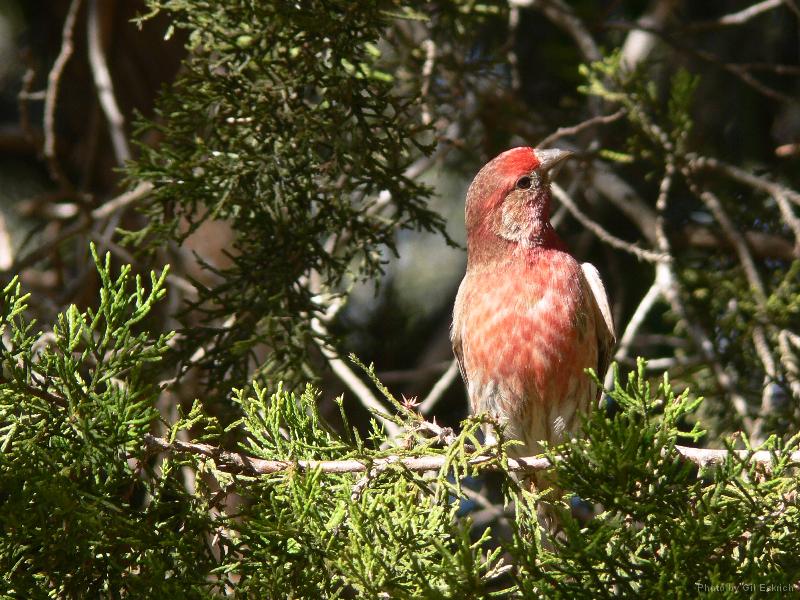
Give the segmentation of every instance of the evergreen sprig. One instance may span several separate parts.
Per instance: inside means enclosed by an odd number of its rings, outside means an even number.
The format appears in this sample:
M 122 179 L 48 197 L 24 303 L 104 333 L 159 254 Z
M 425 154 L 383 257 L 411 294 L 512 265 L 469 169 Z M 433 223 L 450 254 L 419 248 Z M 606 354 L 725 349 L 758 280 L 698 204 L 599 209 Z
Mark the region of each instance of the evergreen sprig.
M 585 437 L 547 450 L 558 486 L 603 509 L 589 521 L 572 518 L 569 498 L 560 502 L 564 535 L 547 542 L 537 520 L 538 493 L 507 471 L 508 442 L 497 423 L 483 415 L 472 416 L 455 432 L 427 424 L 408 406 L 394 400 L 386 410 L 405 434 L 391 441 L 377 424 L 366 438 L 345 424 L 341 434 L 317 413 L 317 391 L 310 385 L 300 394 L 279 386 L 272 392 L 259 383 L 231 394 L 243 415 L 225 431 L 197 403 L 171 426 L 164 459 L 155 463 L 146 441 L 157 420 L 158 366 L 169 336 L 152 337 L 140 327 L 163 292 L 165 273 L 151 275 L 149 289 L 125 267 L 114 277 L 110 261 L 95 258 L 102 287 L 97 309 L 67 308 L 50 331 L 26 320 L 26 297 L 16 281 L 3 290 L 0 400 L 0 565 L 7 597 L 77 596 L 87 593 L 203 597 L 226 592 L 274 597 L 375 597 L 381 595 L 404 598 L 579 597 L 694 595 L 700 586 L 715 586 L 733 596 L 742 585 L 789 590 L 800 572 L 796 465 L 786 457 L 799 446 L 800 436 L 782 445 L 773 437 L 765 448 L 773 454 L 769 465 L 752 460 L 756 447 L 734 454 L 735 437 L 726 441 L 730 457 L 718 466 L 701 470 L 683 459 L 675 445 L 704 435 L 692 416 L 702 401 L 685 390 L 675 394 L 667 376 L 652 385 L 644 362 L 606 393 L 616 413 L 598 410 L 584 423 Z M 270 461 L 356 460 L 366 466 L 362 473 L 298 467 L 267 474 L 244 473 L 215 462 L 215 452 L 196 453 L 191 445 L 169 447 L 172 442 L 195 434 L 217 446 L 234 435 L 248 455 Z M 504 494 L 508 509 L 488 526 L 474 522 L 477 506 L 472 498 L 487 466 L 499 472 L 497 493 Z M 443 457 L 441 469 L 420 473 L 403 467 L 402 458 L 433 454 Z M 490 427 L 500 444 L 486 447 L 478 430 Z M 496 457 L 479 465 L 469 459 L 480 455 Z
M 190 354 L 200 345 L 207 349 L 201 362 L 224 395 L 231 384 L 243 385 L 249 378 L 254 352 L 267 350 L 268 360 L 257 362 L 261 373 L 279 374 L 285 382 L 300 383 L 307 375 L 310 316 L 326 307 L 319 304 L 320 294 L 342 293 L 353 280 L 373 277 L 381 271 L 386 249 L 393 251 L 397 229 L 424 229 L 444 233 L 444 221 L 426 205 L 431 189 L 405 175 L 412 160 L 432 151 L 430 128 L 420 122 L 413 91 L 400 92 L 393 86 L 394 76 L 382 70 L 382 53 L 377 43 L 399 2 L 253 2 L 237 0 L 216 3 L 152 0 L 149 4 L 154 14 L 168 13 L 175 28 L 189 31 L 189 58 L 174 85 L 161 95 L 156 121 L 140 121 L 138 135 L 149 129 L 159 133 L 162 141 L 156 146 L 141 145 L 142 157 L 129 168 L 131 179 L 151 181 L 156 187 L 143 209 L 149 220 L 143 229 L 128 234 L 128 240 L 158 249 L 166 242 L 186 240 L 204 221 L 223 221 L 233 232 L 231 247 L 225 249 L 231 267 L 206 266 L 221 277 L 220 285 L 200 286 L 200 297 L 192 306 L 202 325 L 189 327 L 182 347 Z M 233 315 L 235 319 L 224 329 L 216 325 Z
M 26 318 L 27 298 L 16 279 L 4 288 L 0 308 L 0 330 L 4 339 L 0 348 L 0 512 L 0 584 L 6 597 L 26 598 L 79 596 L 127 593 L 140 596 L 167 593 L 190 595 L 204 587 L 203 578 L 210 565 L 201 541 L 207 518 L 192 510 L 179 481 L 163 472 L 160 478 L 148 479 L 143 438 L 157 420 L 156 400 L 160 392 L 155 367 L 166 351 L 169 335 L 150 336 L 140 325 L 163 294 L 166 271 L 151 274 L 149 289 L 125 267 L 114 277 L 108 254 L 102 261 L 92 249 L 102 287 L 97 308 L 82 311 L 73 305 L 58 315 L 54 327 L 40 329 Z

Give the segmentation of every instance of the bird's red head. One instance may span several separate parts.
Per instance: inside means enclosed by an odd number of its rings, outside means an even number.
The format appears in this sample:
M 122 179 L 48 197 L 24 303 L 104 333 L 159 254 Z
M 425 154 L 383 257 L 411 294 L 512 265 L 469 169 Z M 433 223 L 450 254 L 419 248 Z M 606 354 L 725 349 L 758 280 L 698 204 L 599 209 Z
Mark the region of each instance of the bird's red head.
M 478 256 L 491 256 L 503 251 L 509 244 L 522 245 L 528 247 L 559 246 L 560 242 L 549 224 L 550 186 L 548 171 L 572 153 L 560 150 L 538 150 L 528 147 L 517 147 L 500 154 L 484 166 L 475 177 L 468 191 L 465 208 L 468 252 L 471 261 Z

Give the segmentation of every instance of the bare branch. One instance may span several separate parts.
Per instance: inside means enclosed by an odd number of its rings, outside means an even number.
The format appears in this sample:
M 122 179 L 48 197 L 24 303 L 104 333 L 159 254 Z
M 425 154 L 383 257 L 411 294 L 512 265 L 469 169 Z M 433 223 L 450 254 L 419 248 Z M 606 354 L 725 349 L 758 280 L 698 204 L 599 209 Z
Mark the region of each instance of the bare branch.
M 333 371 L 354 395 L 358 401 L 378 419 L 385 428 L 391 439 L 400 436 L 401 430 L 394 422 L 383 416 L 385 409 L 383 405 L 367 386 L 338 355 L 336 351 L 325 341 L 328 336 L 327 329 L 323 322 L 328 320 L 334 316 L 342 306 L 341 300 L 331 303 L 322 318 L 314 317 L 311 321 L 311 328 L 315 335 L 315 340 L 320 350 L 325 357 Z
M 509 0 L 509 7 L 532 7 L 538 9 L 550 20 L 569 34 L 573 39 L 586 60 L 590 62 L 595 62 L 602 59 L 602 55 L 597 44 L 586 26 L 575 14 L 571 7 L 562 0 Z
M 126 192 L 110 200 L 92 211 L 88 216 L 84 216 L 62 230 L 54 237 L 25 255 L 16 259 L 14 263 L 5 269 L 0 268 L 0 272 L 18 272 L 44 258 L 62 243 L 76 235 L 89 229 L 93 222 L 102 220 L 150 193 L 154 187 L 148 182 L 141 182 L 132 190 Z
M 608 164 L 601 161 L 595 161 L 591 163 L 592 185 L 595 190 L 609 201 L 632 222 L 638 227 L 643 237 L 652 245 L 656 245 L 656 213 L 641 197 L 635 189 L 611 169 Z
M 98 0 L 89 0 L 87 19 L 88 49 L 89 61 L 99 101 L 109 126 L 109 131 L 118 165 L 122 165 L 132 157 L 124 128 L 124 118 L 118 106 L 114 93 L 113 84 L 106 59 L 101 38 L 98 9 L 99 4 Z
M 626 109 L 622 108 L 614 113 L 607 115 L 599 115 L 588 119 L 571 127 L 560 127 L 553 133 L 547 136 L 536 145 L 537 148 L 545 148 L 551 145 L 555 141 L 564 137 L 577 135 L 578 133 L 595 126 L 608 124 L 616 121 L 623 117 L 626 113 Z
M 717 356 L 712 341 L 701 325 L 692 320 L 680 294 L 679 287 L 670 263 L 666 262 L 656 264 L 657 276 L 661 278 L 663 293 L 673 309 L 687 328 L 688 333 L 707 361 L 720 387 L 728 396 L 748 435 L 754 431 L 754 421 L 748 414 L 748 404 L 744 397 L 736 390 L 735 379 L 724 367 Z
M 783 0 L 783 4 L 800 20 L 800 7 L 796 4 L 796 0 Z
M 800 102 L 797 97 L 785 94 L 776 89 L 765 84 L 753 76 L 745 65 L 731 63 L 721 60 L 718 56 L 696 47 L 683 44 L 683 37 L 667 31 L 659 27 L 653 27 L 643 23 L 617 22 L 606 23 L 606 27 L 625 30 L 639 30 L 657 35 L 672 47 L 679 51 L 713 65 L 729 73 L 737 78 L 743 83 L 765 96 L 783 103 L 795 104 Z
M 648 58 L 656 44 L 657 38 L 653 33 L 641 29 L 637 29 L 629 32 L 622 46 L 621 53 L 621 64 L 631 71 Z M 656 0 L 646 14 L 639 19 L 639 23 L 652 28 L 663 28 L 679 0 Z
M 459 372 L 457 361 L 453 360 L 445 372 L 437 381 L 427 396 L 419 406 L 418 411 L 422 414 L 427 416 L 430 412 L 439 401 L 444 394 L 450 387 L 456 378 Z
M 797 399 L 800 399 L 800 361 L 798 357 L 797 351 L 800 351 L 800 336 L 787 330 L 781 330 L 778 335 L 779 348 L 780 352 L 780 359 L 786 373 L 792 395 Z M 794 346 L 794 351 L 791 347 Z
M 783 0 L 764 0 L 737 12 L 724 15 L 716 19 L 694 23 L 687 26 L 685 30 L 692 32 L 738 26 L 746 23 L 756 17 L 764 13 L 779 7 L 784 4 Z
M 519 72 L 519 60 L 515 49 L 518 31 L 520 14 L 519 7 L 511 3 L 509 7 L 508 22 L 507 51 L 506 56 L 511 75 L 511 89 L 518 93 L 521 88 L 521 78 Z
M 34 94 L 32 88 L 36 73 L 35 69 L 29 65 L 23 75 L 21 89 L 17 97 L 17 101 L 20 125 L 26 139 L 31 143 L 35 143 L 36 137 L 32 129 L 28 104 L 35 96 L 39 99 L 46 99 L 46 93 L 38 92 Z M 30 58 L 26 57 L 26 62 L 30 62 Z
M 692 171 L 707 169 L 721 173 L 739 182 L 766 193 L 773 197 L 778 205 L 783 218 L 792 230 L 796 241 L 796 247 L 800 254 L 800 222 L 786 201 L 789 200 L 800 206 L 800 193 L 783 185 L 764 177 L 753 174 L 740 168 L 709 157 L 690 155 L 688 159 L 687 168 Z
M 694 190 L 709 210 L 714 216 L 728 240 L 735 250 L 744 271 L 747 280 L 755 295 L 761 310 L 766 310 L 767 297 L 764 285 L 758 272 L 754 260 L 744 239 L 724 209 L 718 197 L 712 192 L 708 190 L 699 190 L 695 188 Z
M 692 190 L 703 202 L 718 222 L 725 236 L 736 252 L 759 311 L 763 315 L 767 315 L 767 293 L 747 243 L 723 207 L 718 197 L 711 191 L 698 189 L 695 183 L 691 181 L 691 171 L 687 170 L 687 180 Z M 764 368 L 765 376 L 760 413 L 754 424 L 754 435 L 756 442 L 763 440 L 765 433 L 763 429 L 766 416 L 772 411 L 773 395 L 770 384 L 779 378 L 776 361 L 772 354 L 767 336 L 767 331 L 763 325 L 756 323 L 753 327 L 752 333 L 754 348 Z
M 130 190 L 110 200 L 91 212 L 92 219 L 100 220 L 109 217 L 115 212 L 129 205 L 146 196 L 152 191 L 154 187 L 152 183 L 144 181 L 140 183 L 132 190 Z
M 635 225 L 646 240 L 653 245 L 657 245 L 656 236 L 656 213 L 638 194 L 634 188 L 610 169 L 605 162 L 596 160 L 591 163 L 590 175 L 592 188 L 608 200 Z M 800 249 L 784 238 L 759 231 L 747 231 L 743 234 L 756 255 L 760 257 L 790 260 L 800 257 Z M 716 249 L 729 246 L 727 239 L 716 231 L 707 227 L 695 225 L 686 225 L 678 231 L 670 232 L 669 236 L 671 244 L 681 247 L 688 245 L 694 247 Z M 790 193 L 797 193 L 776 183 L 776 187 L 769 187 L 773 192 L 788 199 Z M 768 185 L 773 182 L 753 176 L 759 184 Z M 740 176 L 751 176 L 747 172 L 732 167 Z
M 698 366 L 705 363 L 705 359 L 699 355 L 679 356 L 672 356 L 656 358 L 647 358 L 646 371 L 659 373 L 667 370 L 671 370 L 680 367 Z M 634 359 L 628 358 L 624 358 L 619 361 L 623 364 L 635 367 L 637 363 Z
M 376 374 L 383 383 L 393 383 L 414 381 L 434 375 L 441 377 L 451 364 L 451 360 L 444 360 L 431 363 L 427 363 L 410 369 L 382 370 Z
M 790 76 L 796 76 L 800 75 L 800 66 L 794 65 L 780 64 L 764 62 L 749 62 L 745 63 L 739 63 L 739 66 L 743 69 L 753 71 L 767 71 L 777 75 Z
M 73 35 L 78 12 L 81 6 L 81 0 L 72 0 L 62 31 L 62 44 L 59 52 L 48 75 L 48 82 L 44 104 L 44 115 L 43 119 L 44 137 L 43 153 L 47 161 L 51 176 L 63 187 L 69 188 L 70 186 L 58 162 L 56 146 L 55 125 L 55 114 L 60 80 L 64 69 L 73 52 Z
M 656 264 L 656 280 L 665 298 L 684 324 L 690 336 L 710 366 L 719 386 L 729 397 L 732 404 L 748 434 L 752 433 L 755 424 L 748 414 L 748 406 L 744 397 L 736 390 L 734 376 L 730 374 L 722 364 L 716 354 L 714 345 L 702 326 L 692 319 L 681 296 L 680 284 L 674 272 L 670 243 L 664 229 L 665 215 L 669 199 L 670 186 L 675 165 L 673 156 L 669 156 L 664 177 L 661 183 L 656 207 L 657 211 L 655 236 L 659 250 L 670 258 Z
M 427 39 L 422 42 L 422 46 L 425 52 L 425 60 L 422 69 L 422 84 L 420 92 L 420 96 L 422 100 L 422 114 L 421 116 L 423 124 L 428 125 L 432 122 L 432 118 L 430 106 L 428 102 L 428 98 L 436 56 L 436 43 L 431 39 Z
M 624 332 L 619 341 L 619 346 L 614 356 L 614 360 L 621 361 L 628 357 L 629 351 L 633 340 L 653 306 L 662 295 L 662 291 L 660 287 L 658 279 L 656 279 L 645 294 L 628 322 Z M 613 379 L 613 373 L 610 369 L 606 375 L 604 386 L 610 389 Z
M 790 261 L 800 257 L 800 248 L 793 246 L 791 242 L 779 236 L 759 231 L 745 231 L 741 232 L 754 255 L 760 258 L 775 258 Z M 717 250 L 730 247 L 729 241 L 715 229 L 696 225 L 686 225 L 679 231 L 671 232 L 669 237 L 672 244 L 679 247 L 687 246 Z
M 368 460 L 347 459 L 336 461 L 303 460 L 289 461 L 260 459 L 237 452 L 230 452 L 208 444 L 192 443 L 176 440 L 170 443 L 167 439 L 146 434 L 144 440 L 146 447 L 152 451 L 163 451 L 173 453 L 188 453 L 214 459 L 218 470 L 253 476 L 276 474 L 294 471 L 320 470 L 326 473 L 363 473 L 373 469 L 384 470 L 395 463 L 409 470 L 420 472 L 441 470 L 449 460 L 446 455 L 436 455 L 409 457 L 390 456 Z M 774 455 L 769 451 L 750 452 L 745 450 L 733 451 L 675 446 L 675 450 L 682 458 L 703 467 L 719 465 L 731 456 L 767 467 L 773 465 Z M 552 467 L 550 460 L 543 457 L 507 458 L 508 472 L 532 472 L 544 470 Z M 480 455 L 467 460 L 471 466 L 493 470 L 503 470 L 496 456 Z M 800 451 L 795 451 L 788 456 L 790 462 L 800 462 Z
M 554 182 L 551 182 L 551 188 L 552 192 L 561 203 L 566 206 L 572 215 L 583 225 L 600 239 L 613 247 L 627 252 L 634 255 L 641 260 L 652 262 L 657 262 L 666 259 L 665 255 L 640 248 L 633 244 L 625 241 L 617 237 L 610 233 L 580 210 L 563 188 Z

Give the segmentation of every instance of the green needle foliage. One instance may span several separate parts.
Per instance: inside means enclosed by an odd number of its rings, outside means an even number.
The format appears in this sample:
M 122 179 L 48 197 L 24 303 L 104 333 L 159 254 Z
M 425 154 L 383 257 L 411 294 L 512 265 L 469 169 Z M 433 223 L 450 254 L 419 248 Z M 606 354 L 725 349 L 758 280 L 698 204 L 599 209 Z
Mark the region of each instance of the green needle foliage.
M 681 246 L 674 230 L 698 216 L 715 223 L 710 183 L 736 229 L 770 232 L 787 220 L 747 199 L 769 194 L 698 160 L 692 113 L 701 80 L 690 69 L 670 71 L 656 83 L 644 65 L 629 73 L 617 53 L 580 70 L 594 107 L 622 109 L 613 126 L 619 137 L 585 144 L 586 175 L 607 158 L 644 187 L 630 205 L 661 231 L 616 232 L 625 239 L 657 238 L 648 249 L 670 254 L 665 264 L 679 290 L 668 304 L 658 337 L 684 340 L 673 353 L 678 365 L 685 349 L 708 351 L 730 371 L 752 414 L 734 414 L 705 353 L 668 377 L 653 379 L 641 359 L 632 373 L 616 373 L 603 408 L 586 417 L 582 437 L 547 449 L 555 482 L 568 496 L 554 501 L 564 529 L 555 539 L 540 529 L 536 511 L 543 495 L 509 467 L 512 441 L 489 415 L 471 415 L 454 431 L 426 422 L 408 399 L 400 403 L 369 367 L 352 358 L 384 400 L 385 411 L 360 428 L 352 426 L 338 398 L 339 419 L 323 419 L 310 345 L 314 320 L 345 300 L 353 283 L 378 277 L 403 228 L 444 232 L 443 221 L 426 203 L 432 191 L 407 172 L 436 147 L 480 146 L 475 131 L 483 131 L 487 155 L 509 144 L 508 115 L 515 134 L 530 142 L 573 118 L 542 101 L 548 70 L 568 64 L 570 82 L 577 71 L 572 50 L 559 57 L 535 13 L 509 9 L 508 2 L 346 0 L 149 0 L 150 15 L 170 18 L 169 35 L 185 35 L 188 57 L 176 80 L 160 97 L 153 120 L 139 120 L 136 138 L 153 140 L 126 169 L 131 183 L 151 182 L 154 191 L 137 204 L 146 219 L 140 230 L 125 232 L 125 241 L 160 263 L 184 259 L 178 247 L 205 222 L 224 223 L 233 234 L 225 268 L 213 265 L 182 313 L 184 330 L 176 337 L 154 312 L 165 295 L 166 269 L 144 280 L 91 250 L 99 277 L 99 294 L 90 307 L 67 306 L 50 323 L 36 324 L 18 278 L 1 289 L 0 315 L 0 598 L 218 598 L 561 598 L 737 596 L 800 591 L 800 512 L 796 461 L 800 435 L 769 438 L 760 448 L 749 448 L 745 436 L 719 437 L 728 457 L 701 468 L 682 456 L 679 444 L 706 444 L 705 429 L 731 431 L 746 421 L 784 416 L 783 433 L 793 431 L 797 406 L 786 401 L 782 415 L 760 413 L 769 385 L 796 392 L 797 364 L 787 346 L 800 310 L 800 260 L 774 259 L 751 269 L 733 253 Z M 529 38 L 546 50 L 532 70 L 521 63 L 499 68 Z M 206 380 L 192 380 L 200 400 L 173 386 L 174 359 Z M 780 365 L 765 379 L 765 348 L 780 348 Z M 450 161 L 472 172 L 478 158 L 463 152 Z M 636 285 L 649 262 L 632 271 L 618 290 Z M 577 498 L 596 509 L 593 516 L 573 517 Z M 552 8 L 564 16 L 569 3 L 548 1 L 526 8 Z M 426 471 L 410 468 L 419 459 L 439 461 Z M 757 449 L 771 455 L 770 466 L 755 461 Z M 389 421 L 402 433 L 391 439 L 382 424 Z M 522 89 L 537 105 L 511 99 Z M 499 444 L 485 445 L 486 429 Z M 519 20 L 513 36 L 504 23 Z
M 173 86 L 161 96 L 156 121 L 140 123 L 139 136 L 147 129 L 161 134 L 158 146 L 141 146 L 142 156 L 129 170 L 131 178 L 152 181 L 156 188 L 143 209 L 149 218 L 147 227 L 128 236 L 155 249 L 172 240 L 182 241 L 206 220 L 225 220 L 235 233 L 232 247 L 226 249 L 233 265 L 218 272 L 223 283 L 201 290 L 196 304 L 203 326 L 188 328 L 183 346 L 191 354 L 200 344 L 208 348 L 203 365 L 211 371 L 211 381 L 244 384 L 256 349 L 267 350 L 270 358 L 259 370 L 298 383 L 306 365 L 310 315 L 321 308 L 316 295 L 337 293 L 353 278 L 372 278 L 381 271 L 382 251 L 394 248 L 396 230 L 406 228 L 444 231 L 442 218 L 426 206 L 430 189 L 404 174 L 414 158 L 432 150 L 430 128 L 420 123 L 415 94 L 396 92 L 391 74 L 380 70 L 382 52 L 376 44 L 398 2 L 196 2 L 151 0 L 152 11 L 168 13 L 175 28 L 189 30 L 189 58 Z M 233 324 L 217 330 L 213 324 L 233 315 Z
M 585 437 L 549 450 L 559 485 L 603 509 L 589 522 L 573 520 L 566 499 L 560 502 L 565 534 L 545 544 L 536 516 L 537 496 L 507 470 L 509 445 L 500 427 L 486 416 L 470 416 L 457 434 L 430 426 L 409 405 L 398 402 L 384 386 L 387 414 L 405 433 L 390 441 L 376 419 L 366 437 L 350 426 L 343 411 L 336 430 L 317 413 L 317 391 L 309 385 L 301 395 L 279 387 L 272 393 L 258 383 L 231 396 L 243 416 L 225 430 L 197 404 L 166 429 L 169 452 L 157 460 L 146 435 L 157 426 L 158 366 L 170 336 L 153 337 L 140 327 L 162 294 L 166 273 L 152 274 L 148 289 L 125 268 L 114 278 L 109 261 L 95 258 L 102 286 L 97 309 L 68 308 L 51 328 L 38 328 L 26 318 L 26 296 L 15 281 L 3 290 L 0 320 L 2 339 L 0 398 L 0 565 L 5 598 L 110 596 L 115 597 L 209 597 L 230 594 L 247 597 L 531 598 L 536 597 L 694 597 L 699 589 L 716 589 L 731 597 L 746 589 L 791 590 L 800 571 L 796 464 L 786 458 L 800 440 L 766 443 L 773 459 L 771 468 L 755 465 L 752 449 L 701 471 L 675 450 L 680 441 L 695 442 L 704 432 L 692 416 L 702 399 L 675 393 L 666 376 L 654 385 L 648 380 L 644 360 L 608 393 L 617 414 L 598 409 L 585 423 Z M 497 471 L 506 510 L 489 526 L 476 524 L 475 488 L 487 467 Z M 236 467 L 218 445 L 231 438 L 240 440 L 238 449 L 253 460 L 287 461 L 289 469 L 270 473 Z M 360 461 L 367 471 L 347 472 L 299 465 L 301 460 Z M 424 472 L 408 469 L 403 460 L 440 456 L 442 467 Z M 500 446 L 483 446 L 479 430 L 489 427 L 501 441 Z M 187 432 L 211 445 L 179 445 Z
M 701 469 L 679 457 L 675 445 L 698 440 L 704 433 L 696 422 L 689 428 L 687 421 L 703 400 L 690 398 L 688 390 L 676 396 L 666 375 L 654 391 L 645 375 L 645 361 L 639 361 L 638 372 L 630 372 L 624 387 L 618 379 L 610 397 L 622 410 L 614 419 L 597 412 L 586 424 L 586 438 L 558 449 L 563 459 L 556 468 L 562 485 L 585 500 L 602 506 L 605 510 L 584 529 L 575 521 L 566 519 L 568 534 L 558 545 L 547 576 L 558 582 L 553 597 L 610 597 L 618 595 L 642 597 L 696 597 L 699 591 L 717 585 L 722 597 L 733 597 L 746 590 L 793 590 L 800 572 L 800 542 L 791 532 L 800 518 L 796 464 L 787 460 L 784 453 L 798 449 L 799 436 L 782 445 L 773 438 L 764 446 L 774 455 L 771 469 L 752 463 L 752 448 L 741 459 L 732 456 L 718 466 Z M 735 437 L 724 442 L 727 450 L 733 450 Z M 520 585 L 529 586 L 527 576 L 520 577 Z
M 191 522 L 203 516 L 187 499 L 172 503 L 184 493 L 172 476 L 156 480 L 144 477 L 145 457 L 142 440 L 157 419 L 156 400 L 160 391 L 152 368 L 166 352 L 169 335 L 153 337 L 138 327 L 164 293 L 165 272 L 151 275 L 149 290 L 137 276 L 132 282 L 128 265 L 114 279 L 108 255 L 103 262 L 94 255 L 102 286 L 98 307 L 81 312 L 73 305 L 60 314 L 52 329 L 40 329 L 25 317 L 27 294 L 22 294 L 19 283 L 13 281 L 1 292 L 0 323 L 3 340 L 0 356 L 0 503 L 1 507 L 0 570 L 5 598 L 78 597 L 85 594 L 118 597 L 122 590 L 141 596 L 200 588 L 210 563 L 203 549 L 202 530 Z

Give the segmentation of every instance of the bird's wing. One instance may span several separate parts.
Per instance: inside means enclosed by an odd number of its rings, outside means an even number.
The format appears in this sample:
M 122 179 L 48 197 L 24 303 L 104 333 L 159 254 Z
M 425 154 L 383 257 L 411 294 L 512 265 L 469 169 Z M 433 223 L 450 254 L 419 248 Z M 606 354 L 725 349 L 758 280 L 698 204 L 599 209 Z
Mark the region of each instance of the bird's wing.
M 607 295 L 598 271 L 591 263 L 582 263 L 581 265 L 584 276 L 591 290 L 592 294 L 597 326 L 598 346 L 598 356 L 597 375 L 602 379 L 609 365 L 611 358 L 611 354 L 615 341 L 614 327 Z
M 464 293 L 466 277 L 460 286 L 455 301 L 453 313 L 453 320 L 451 326 L 451 341 L 454 354 L 464 383 L 469 391 L 469 385 L 463 362 L 463 354 L 461 332 L 464 307 Z

